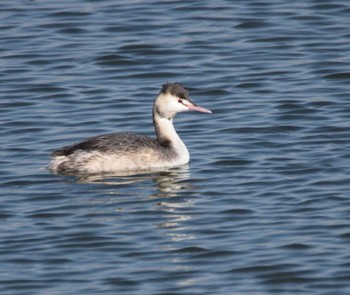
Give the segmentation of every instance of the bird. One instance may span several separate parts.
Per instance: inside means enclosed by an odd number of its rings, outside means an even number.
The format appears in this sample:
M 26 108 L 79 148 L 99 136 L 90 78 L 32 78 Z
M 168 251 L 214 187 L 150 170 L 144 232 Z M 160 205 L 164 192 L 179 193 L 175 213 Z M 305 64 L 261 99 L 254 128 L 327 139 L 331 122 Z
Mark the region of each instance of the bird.
M 174 167 L 186 164 L 190 161 L 190 156 L 187 148 L 177 133 L 173 124 L 174 117 L 177 113 L 189 111 L 196 111 L 206 113 L 213 113 L 208 109 L 197 105 L 190 99 L 189 92 L 179 83 L 168 83 L 162 85 L 161 89 L 153 104 L 153 123 L 155 130 L 156 138 L 149 137 L 145 135 L 124 132 L 104 134 L 89 138 L 77 143 L 55 150 L 51 155 L 51 160 L 48 166 L 49 171 L 56 174 L 67 174 L 71 175 L 78 174 L 88 174 L 111 173 L 123 171 L 148 170 Z

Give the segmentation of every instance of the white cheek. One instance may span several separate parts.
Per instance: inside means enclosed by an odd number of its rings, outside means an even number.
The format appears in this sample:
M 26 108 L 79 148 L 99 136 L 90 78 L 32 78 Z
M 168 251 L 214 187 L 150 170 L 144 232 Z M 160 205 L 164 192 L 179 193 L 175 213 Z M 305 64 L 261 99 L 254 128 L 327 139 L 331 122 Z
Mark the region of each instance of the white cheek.
M 175 112 L 181 112 L 188 111 L 189 109 L 181 103 L 178 102 L 178 99 L 173 99 L 169 105 L 168 107 L 170 111 L 171 110 Z
M 180 103 L 178 103 L 178 106 L 179 112 L 188 111 L 189 110 L 188 107 L 187 107 Z

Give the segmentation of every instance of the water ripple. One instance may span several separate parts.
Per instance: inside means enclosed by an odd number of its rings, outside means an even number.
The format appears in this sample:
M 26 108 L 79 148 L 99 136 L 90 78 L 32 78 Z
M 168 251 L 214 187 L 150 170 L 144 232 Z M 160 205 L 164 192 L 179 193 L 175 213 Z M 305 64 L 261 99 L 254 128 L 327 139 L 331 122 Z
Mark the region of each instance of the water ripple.
M 1 220 L 0 255 L 1 260 L 0 293 L 5 294 L 285 294 L 350 294 L 348 245 L 350 236 L 349 167 L 350 130 L 347 124 L 350 112 L 349 95 L 349 4 L 345 1 L 320 2 L 214 1 L 87 1 L 77 0 L 52 3 L 41 1 L 5 1 L 0 2 L 2 17 L 0 22 L 1 54 L 0 84 L 2 88 L 0 134 L 3 141 L 0 150 Z M 84 176 L 80 177 L 50 175 L 46 169 L 50 152 L 57 148 L 96 134 L 123 131 L 153 134 L 151 106 L 163 82 L 180 81 L 188 88 L 194 101 L 213 110 L 212 116 L 190 113 L 178 115 L 175 120 L 176 128 L 191 152 L 191 163 L 185 167 L 150 173 Z

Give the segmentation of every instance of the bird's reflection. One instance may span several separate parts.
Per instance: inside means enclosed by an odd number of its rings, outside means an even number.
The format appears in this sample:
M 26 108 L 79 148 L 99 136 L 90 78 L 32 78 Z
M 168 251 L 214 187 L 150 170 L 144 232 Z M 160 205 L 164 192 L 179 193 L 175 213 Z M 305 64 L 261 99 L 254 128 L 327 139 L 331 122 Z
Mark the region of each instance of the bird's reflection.
M 189 189 L 191 185 L 189 181 L 190 178 L 189 165 L 183 165 L 176 167 L 158 171 L 156 170 L 132 171 L 118 172 L 118 174 L 109 174 L 87 175 L 81 175 L 76 178 L 77 183 L 96 184 L 119 186 L 129 185 L 151 181 L 155 183 L 157 190 L 151 197 L 171 197 L 176 196 L 178 192 L 185 189 Z
M 125 195 L 119 190 L 123 187 L 134 192 L 134 188 L 139 194 L 155 200 L 153 211 L 158 212 L 161 222 L 154 224 L 158 229 L 164 231 L 163 234 L 169 237 L 171 241 L 176 243 L 180 241 L 193 240 L 193 234 L 187 233 L 184 223 L 191 219 L 191 214 L 188 214 L 186 208 L 192 206 L 193 202 L 191 198 L 187 198 L 188 192 L 193 190 L 190 178 L 190 172 L 188 164 L 181 166 L 160 171 L 148 171 L 126 172 L 115 174 L 81 175 L 76 179 L 77 183 L 110 185 L 113 189 L 109 195 Z M 147 182 L 153 183 L 153 189 L 150 190 L 150 186 Z M 117 212 L 129 212 L 125 208 Z M 114 198 L 109 201 L 114 204 Z M 143 190 L 145 194 L 141 193 Z
M 183 198 L 182 192 L 192 190 L 189 167 L 188 165 L 184 165 L 178 167 L 160 171 L 149 171 L 127 172 L 115 174 L 114 175 L 108 174 L 81 176 L 76 181 L 80 183 L 99 184 L 111 185 L 119 187 L 130 187 L 130 185 L 140 184 L 138 188 L 142 190 L 145 186 L 141 185 L 150 181 L 155 184 L 156 191 L 148 195 L 148 197 L 157 200 L 156 207 L 162 218 L 162 222 L 157 223 L 157 227 L 160 229 L 166 229 L 165 234 L 174 242 L 192 239 L 191 236 L 185 233 L 180 233 L 184 222 L 192 218 L 190 215 L 182 213 L 184 209 L 192 205 L 191 199 Z

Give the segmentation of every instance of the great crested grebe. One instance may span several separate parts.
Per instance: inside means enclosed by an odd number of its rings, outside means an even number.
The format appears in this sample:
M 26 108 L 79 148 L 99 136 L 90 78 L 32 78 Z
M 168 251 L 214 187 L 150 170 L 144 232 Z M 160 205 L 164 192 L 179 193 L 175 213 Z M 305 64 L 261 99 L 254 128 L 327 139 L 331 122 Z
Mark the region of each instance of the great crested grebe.
M 80 174 L 111 173 L 121 171 L 139 170 L 170 167 L 182 165 L 188 163 L 190 158 L 188 150 L 178 135 L 173 125 L 173 119 L 176 113 L 192 110 L 207 113 L 211 113 L 211 111 L 195 104 L 190 100 L 187 90 L 179 83 L 165 83 L 153 104 L 153 123 L 155 127 L 156 139 L 151 138 L 147 136 L 127 133 L 115 133 L 96 136 L 55 151 L 51 155 L 51 161 L 48 168 L 52 173 L 71 174 Z

